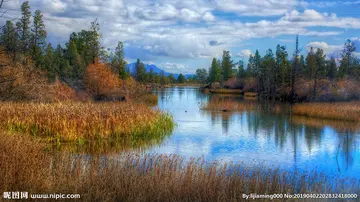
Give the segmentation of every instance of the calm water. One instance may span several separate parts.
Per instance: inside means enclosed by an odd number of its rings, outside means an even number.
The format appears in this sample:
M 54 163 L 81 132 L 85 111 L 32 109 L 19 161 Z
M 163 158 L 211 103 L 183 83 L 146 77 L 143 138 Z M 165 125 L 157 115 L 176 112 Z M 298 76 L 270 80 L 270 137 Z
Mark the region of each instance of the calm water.
M 250 165 L 265 165 L 269 167 L 288 169 L 313 170 L 323 171 L 330 174 L 360 178 L 360 130 L 353 128 L 351 123 L 322 120 L 312 120 L 302 117 L 290 118 L 286 113 L 280 114 L 271 113 L 266 110 L 268 105 L 258 104 L 259 109 L 251 111 L 244 111 L 235 113 L 227 112 L 213 112 L 201 110 L 199 104 L 209 102 L 211 95 L 201 93 L 197 88 L 187 87 L 177 87 L 156 91 L 155 94 L 159 95 L 158 107 L 172 114 L 177 124 L 176 128 L 172 135 L 161 143 L 146 150 L 147 153 L 168 154 L 176 154 L 186 158 L 195 157 L 202 157 L 208 162 L 216 161 L 225 162 L 231 161 L 235 162 L 243 162 Z M 239 97 L 230 97 L 235 102 L 245 102 Z

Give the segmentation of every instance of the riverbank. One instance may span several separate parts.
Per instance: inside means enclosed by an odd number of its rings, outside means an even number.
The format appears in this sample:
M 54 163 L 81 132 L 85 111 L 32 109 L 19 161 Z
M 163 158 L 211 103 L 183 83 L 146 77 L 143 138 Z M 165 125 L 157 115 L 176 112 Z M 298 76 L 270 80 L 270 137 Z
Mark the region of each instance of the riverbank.
M 0 104 L 0 120 L 1 126 L 4 130 L 25 133 L 25 134 L 39 137 L 49 142 L 85 142 L 91 140 L 107 139 L 130 140 L 134 141 L 147 140 L 164 136 L 171 134 L 174 127 L 174 123 L 170 115 L 162 111 L 153 109 L 145 105 L 125 102 L 83 103 L 77 102 L 55 103 L 48 104 L 38 103 L 23 103 L 5 102 Z
M 229 164 L 219 165 L 206 163 L 201 159 L 184 162 L 179 156 L 146 155 L 142 157 L 134 154 L 126 154 L 117 156 L 115 160 L 112 156 L 94 156 L 90 157 L 79 155 L 74 156 L 69 153 L 53 153 L 44 151 L 43 144 L 27 136 L 0 134 L 0 190 L 10 191 L 19 190 L 26 190 L 29 194 L 38 193 L 63 193 L 80 194 L 81 198 L 77 201 L 207 201 L 243 201 L 242 195 L 251 193 L 264 194 L 272 194 L 277 193 L 284 194 L 315 193 L 360 194 L 359 181 L 354 179 L 340 179 L 315 172 L 288 172 L 277 169 L 269 169 L 265 167 L 251 167 L 241 164 Z

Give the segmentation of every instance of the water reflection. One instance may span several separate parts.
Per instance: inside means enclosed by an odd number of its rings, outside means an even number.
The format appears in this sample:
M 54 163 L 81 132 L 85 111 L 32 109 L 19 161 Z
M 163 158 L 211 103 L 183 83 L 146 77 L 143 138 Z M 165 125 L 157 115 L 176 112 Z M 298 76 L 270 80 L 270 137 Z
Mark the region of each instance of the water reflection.
M 224 95 L 218 96 L 200 93 L 197 88 L 176 87 L 153 92 L 159 95 L 159 107 L 170 112 L 174 117 L 178 125 L 172 136 L 161 145 L 149 148 L 145 152 L 176 154 L 186 157 L 199 157 L 203 156 L 205 160 L 210 161 L 218 160 L 250 163 L 254 161 L 271 166 L 287 169 L 297 168 L 307 170 L 317 169 L 329 173 L 338 173 L 342 175 L 360 178 L 360 150 L 358 146 L 360 142 L 360 134 L 358 125 L 346 122 L 325 120 L 302 117 L 290 116 L 288 105 L 264 102 L 259 103 L 255 100 L 249 101 L 237 96 L 230 96 Z M 247 104 L 252 101 L 256 108 L 222 112 L 218 110 L 201 110 L 201 103 L 209 103 L 215 100 L 223 100 Z M 167 99 L 163 94 L 168 94 L 171 99 Z

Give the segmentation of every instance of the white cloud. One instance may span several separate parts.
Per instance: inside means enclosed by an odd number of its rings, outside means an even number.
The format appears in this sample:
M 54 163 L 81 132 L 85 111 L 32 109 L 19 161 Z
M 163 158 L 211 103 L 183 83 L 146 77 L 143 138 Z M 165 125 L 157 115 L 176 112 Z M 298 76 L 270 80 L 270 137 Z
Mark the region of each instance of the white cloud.
M 160 63 L 158 66 L 166 72 L 173 73 L 180 73 L 178 72 L 187 73 L 193 73 L 193 71 L 189 71 L 189 67 L 187 65 L 175 63 L 165 62 L 164 63 Z
M 302 3 L 298 1 L 294 0 L 265 0 L 261 1 L 249 0 L 244 0 L 240 1 L 236 0 L 211 0 L 212 4 L 218 9 L 224 11 L 228 11 L 237 13 L 238 15 L 251 16 L 276 16 L 284 14 L 288 11 L 296 6 L 302 5 Z
M 330 45 L 325 42 L 312 42 L 308 44 L 305 47 L 309 53 L 311 46 L 314 50 L 315 52 L 318 48 L 322 49 L 328 58 L 331 57 L 339 57 L 341 52 L 343 48 L 343 45 Z
M 244 49 L 246 50 L 243 50 L 236 54 L 236 57 L 249 57 L 252 53 L 252 51 L 248 49 Z

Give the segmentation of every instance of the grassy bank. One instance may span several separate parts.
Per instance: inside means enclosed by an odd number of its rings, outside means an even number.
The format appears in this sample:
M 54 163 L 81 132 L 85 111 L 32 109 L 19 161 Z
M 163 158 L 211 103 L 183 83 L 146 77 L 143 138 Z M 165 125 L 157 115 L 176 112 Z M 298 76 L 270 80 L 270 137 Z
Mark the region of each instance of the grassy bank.
M 102 103 L 76 103 L 72 102 L 66 103 L 40 104 L 42 103 L 17 103 L 8 102 L 4 103 L 0 103 L 0 123 L 4 129 L 11 131 L 19 132 L 41 137 L 51 141 L 55 140 L 59 142 L 77 141 L 81 142 L 89 140 L 93 140 L 115 138 L 121 140 L 127 139 L 136 140 L 145 140 L 168 135 L 174 129 L 174 124 L 171 116 L 159 110 L 154 110 L 144 105 L 128 103 L 118 103 L 114 102 Z
M 337 120 L 343 120 L 348 121 L 359 122 L 360 120 L 360 102 L 341 102 L 339 103 L 313 103 L 297 104 L 293 107 L 292 111 L 294 115 L 299 115 L 317 118 L 321 118 Z
M 260 194 L 285 193 L 359 193 L 359 182 L 352 179 L 338 179 L 334 177 L 330 177 L 314 172 L 303 173 L 299 172 L 287 172 L 276 169 L 268 169 L 264 167 L 250 168 L 242 164 L 209 165 L 204 163 L 201 159 L 185 162 L 178 156 L 169 156 L 149 155 L 142 157 L 132 154 L 122 155 L 115 158 L 108 156 L 73 156 L 67 153 L 45 153 L 41 143 L 30 140 L 28 136 L 10 136 L 6 134 L 0 134 L 0 191 L 26 190 L 30 193 L 72 193 L 81 194 L 81 201 L 241 201 L 243 193 L 256 193 Z

